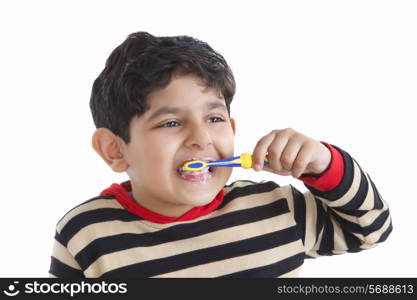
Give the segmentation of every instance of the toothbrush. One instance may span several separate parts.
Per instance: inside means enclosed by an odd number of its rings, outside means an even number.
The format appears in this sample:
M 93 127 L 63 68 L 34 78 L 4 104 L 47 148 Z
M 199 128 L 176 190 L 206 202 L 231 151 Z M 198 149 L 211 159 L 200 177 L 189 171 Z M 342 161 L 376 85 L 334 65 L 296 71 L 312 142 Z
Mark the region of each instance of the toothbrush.
M 184 164 L 182 168 L 186 171 L 200 171 L 208 167 L 241 167 L 247 169 L 252 167 L 253 158 L 251 154 L 247 153 L 244 153 L 239 156 L 232 157 L 226 159 L 207 162 L 199 160 L 190 161 Z M 263 164 L 269 164 L 267 156 Z

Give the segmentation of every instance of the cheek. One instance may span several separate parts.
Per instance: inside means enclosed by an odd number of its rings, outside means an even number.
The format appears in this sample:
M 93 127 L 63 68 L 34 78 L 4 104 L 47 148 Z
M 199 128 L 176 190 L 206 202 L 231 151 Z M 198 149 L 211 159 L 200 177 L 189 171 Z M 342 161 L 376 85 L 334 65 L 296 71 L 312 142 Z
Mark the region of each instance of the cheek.
M 232 156 L 234 151 L 234 136 L 232 132 L 231 130 L 231 132 L 227 134 L 223 134 L 219 136 L 216 140 L 217 146 L 220 150 L 224 156 Z
M 178 148 L 177 143 L 173 140 L 157 138 L 147 140 L 145 144 L 143 144 L 147 146 L 142 147 L 141 154 L 141 159 L 142 166 L 145 166 L 144 170 L 153 171 L 153 173 L 158 173 L 158 170 L 166 169 L 167 167 L 171 167 L 174 156 Z

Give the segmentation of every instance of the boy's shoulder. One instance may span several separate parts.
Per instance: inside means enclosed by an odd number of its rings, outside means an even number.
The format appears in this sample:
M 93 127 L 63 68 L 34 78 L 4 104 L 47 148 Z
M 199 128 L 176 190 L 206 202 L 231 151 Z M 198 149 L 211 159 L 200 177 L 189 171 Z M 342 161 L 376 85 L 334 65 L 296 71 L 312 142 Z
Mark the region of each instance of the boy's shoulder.
M 56 227 L 57 233 L 61 234 L 62 229 L 66 227 L 66 231 L 76 231 L 83 227 L 96 222 L 103 222 L 113 220 L 116 218 L 120 220 L 137 219 L 138 216 L 128 213 L 125 209 L 116 199 L 115 195 L 101 195 L 89 199 L 76 206 L 71 209 L 57 222 Z M 249 180 L 237 180 L 224 186 L 224 205 L 230 201 L 239 200 L 236 198 L 242 198 L 251 197 L 262 198 L 263 200 L 272 199 L 288 198 L 289 194 L 292 193 L 292 188 L 290 185 L 282 186 L 273 181 L 264 181 L 256 182 Z
M 57 222 L 56 227 L 57 232 L 60 233 L 63 228 L 67 225 L 69 221 L 76 219 L 82 220 L 83 219 L 89 218 L 89 215 L 95 214 L 99 211 L 105 212 L 107 210 L 123 210 L 123 208 L 115 198 L 115 196 L 111 195 L 100 195 L 89 199 L 74 207 L 64 214 L 64 216 Z

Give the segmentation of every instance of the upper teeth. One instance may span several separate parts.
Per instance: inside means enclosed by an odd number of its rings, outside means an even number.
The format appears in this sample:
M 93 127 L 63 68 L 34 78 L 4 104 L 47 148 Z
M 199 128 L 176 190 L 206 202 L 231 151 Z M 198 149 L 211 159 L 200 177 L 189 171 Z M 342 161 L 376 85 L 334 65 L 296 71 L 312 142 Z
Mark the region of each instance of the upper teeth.
M 197 171 L 193 171 L 185 170 L 183 166 L 182 166 L 178 168 L 178 171 L 181 172 L 192 172 L 196 173 L 200 172 L 209 171 L 209 168 L 211 167 L 207 167 L 201 170 Z

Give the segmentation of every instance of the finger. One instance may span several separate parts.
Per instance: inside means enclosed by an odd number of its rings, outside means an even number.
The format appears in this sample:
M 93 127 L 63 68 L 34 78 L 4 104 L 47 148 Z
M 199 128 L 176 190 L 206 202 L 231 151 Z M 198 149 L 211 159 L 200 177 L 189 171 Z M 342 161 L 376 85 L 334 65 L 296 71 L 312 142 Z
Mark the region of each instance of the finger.
M 285 170 L 284 169 L 281 163 L 281 157 L 282 153 L 286 146 L 288 142 L 289 137 L 285 135 L 281 135 L 277 134 L 267 150 L 268 154 L 269 167 L 275 171 L 276 171 L 280 172 Z
M 295 138 L 291 138 L 288 142 L 281 155 L 280 160 L 281 164 L 283 168 L 284 169 L 288 171 L 292 171 L 293 165 L 294 162 L 298 154 L 301 149 L 302 143 L 301 141 Z
M 273 130 L 272 132 L 266 135 L 259 140 L 256 145 L 252 153 L 253 163 L 253 168 L 257 171 L 261 170 L 264 164 L 264 162 L 267 152 L 268 147 L 275 137 L 275 133 Z
M 267 165 L 264 165 L 263 169 L 261 170 L 273 173 L 275 173 L 275 171 Z
M 313 152 L 313 148 L 308 144 L 304 144 L 298 154 L 293 164 L 292 169 L 292 175 L 294 178 L 298 178 L 304 173 L 307 166 L 311 160 Z

